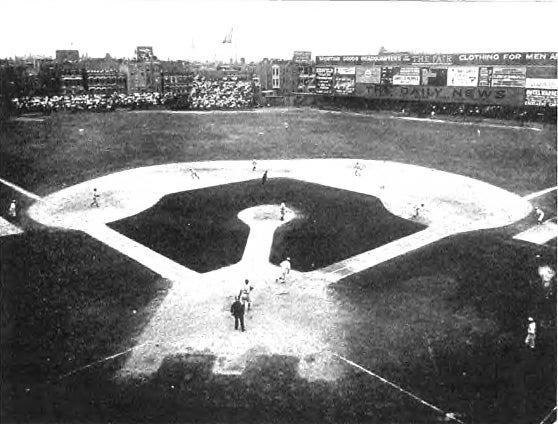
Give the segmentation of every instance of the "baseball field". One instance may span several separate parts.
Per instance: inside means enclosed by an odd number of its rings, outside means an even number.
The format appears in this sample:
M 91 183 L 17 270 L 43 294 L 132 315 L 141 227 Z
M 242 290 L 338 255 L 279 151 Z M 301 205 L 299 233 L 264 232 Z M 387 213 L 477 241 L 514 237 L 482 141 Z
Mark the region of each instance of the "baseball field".
M 40 121 L 10 121 L 0 127 L 0 214 L 4 220 L 1 242 L 1 422 L 418 422 L 511 423 L 540 422 L 556 404 L 556 292 L 543 289 L 537 270 L 542 264 L 556 268 L 556 236 L 537 244 L 514 238 L 523 231 L 542 231 L 556 224 L 556 127 L 516 126 L 513 122 L 408 120 L 400 116 L 306 109 L 266 109 L 231 113 L 175 113 L 163 111 L 53 114 Z M 235 331 L 229 307 L 246 278 L 254 285 L 252 309 L 245 314 L 246 332 Z M 535 349 L 526 347 L 527 317 L 534 317 L 538 325 Z M 289 256 L 293 267 L 285 283 L 278 283 L 279 263 Z M 545 223 L 537 228 L 534 207 L 545 210 Z M 18 201 L 17 218 L 7 214 L 11 199 Z M 279 206 L 284 201 L 288 210 L 281 222 Z M 355 162 L 363 164 L 361 175 L 355 175 Z M 98 207 L 93 201 L 93 188 L 98 190 Z

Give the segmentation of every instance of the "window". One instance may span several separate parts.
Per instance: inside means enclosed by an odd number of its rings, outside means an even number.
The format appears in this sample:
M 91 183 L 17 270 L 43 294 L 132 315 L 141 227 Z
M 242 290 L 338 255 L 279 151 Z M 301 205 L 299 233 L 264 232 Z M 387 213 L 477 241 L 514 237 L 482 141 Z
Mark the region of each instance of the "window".
M 275 89 L 279 89 L 280 87 L 280 69 L 278 65 L 273 65 L 272 68 L 272 88 Z

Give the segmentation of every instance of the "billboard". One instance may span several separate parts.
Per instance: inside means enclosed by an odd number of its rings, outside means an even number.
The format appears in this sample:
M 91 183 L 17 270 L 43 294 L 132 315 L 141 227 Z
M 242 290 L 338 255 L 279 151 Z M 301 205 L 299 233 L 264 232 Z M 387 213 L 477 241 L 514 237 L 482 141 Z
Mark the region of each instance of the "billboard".
M 366 98 L 381 99 L 429 101 L 457 103 L 480 104 L 523 105 L 525 97 L 524 89 L 520 88 L 510 88 L 506 87 L 498 88 L 486 87 L 439 87 L 417 86 L 387 86 L 379 84 L 356 84 L 355 94 Z
M 149 61 L 153 59 L 153 48 L 150 46 L 138 46 L 136 50 L 137 60 L 140 61 Z
M 56 61 L 61 63 L 66 62 L 78 62 L 79 60 L 79 51 L 77 50 L 56 50 Z
M 333 86 L 333 81 L 334 67 L 316 67 L 316 85 L 315 92 L 318 94 L 332 94 Z
M 447 83 L 448 86 L 454 86 L 475 87 L 478 85 L 479 79 L 479 68 L 474 66 L 469 67 L 459 66 L 458 66 L 448 68 Z
M 492 65 L 552 65 L 556 66 L 556 61 L 558 57 L 556 52 L 498 52 L 496 53 L 468 53 L 446 54 L 420 54 L 398 53 L 375 55 L 354 55 L 346 56 L 342 55 L 324 56 L 316 56 L 316 64 L 333 65 L 338 64 L 371 65 L 375 64 L 382 65 Z
M 558 79 L 553 79 L 531 78 L 526 78 L 525 87 L 527 88 L 550 89 L 554 89 L 554 90 L 558 89 Z
M 447 86 L 447 80 L 448 68 L 439 68 L 421 67 L 421 85 L 434 86 Z
M 479 69 L 478 86 L 481 87 L 491 87 L 492 85 L 492 80 L 493 68 L 491 67 L 480 67 Z
M 307 63 L 311 62 L 311 52 L 309 51 L 294 51 L 293 54 L 293 61 L 296 63 L 300 64 Z
M 372 83 L 379 84 L 381 76 L 381 66 L 356 66 L 356 83 Z
M 525 87 L 526 71 L 526 67 L 504 67 L 494 66 L 492 74 L 492 87 Z
M 393 85 L 420 85 L 420 67 L 401 67 L 398 72 L 393 74 L 392 81 Z
M 525 105 L 538 106 L 551 106 L 556 107 L 558 102 L 558 90 L 534 89 L 525 89 Z
M 344 67 L 338 66 L 336 67 L 335 68 L 335 74 L 338 75 L 350 75 L 354 76 L 355 74 L 355 67 Z

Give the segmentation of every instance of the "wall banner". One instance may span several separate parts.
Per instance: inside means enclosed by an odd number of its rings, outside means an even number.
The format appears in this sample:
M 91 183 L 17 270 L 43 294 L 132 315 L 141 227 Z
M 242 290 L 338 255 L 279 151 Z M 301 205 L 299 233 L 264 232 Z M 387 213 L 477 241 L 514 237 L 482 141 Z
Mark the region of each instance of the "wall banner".
M 398 69 L 398 73 L 394 74 L 392 78 L 392 85 L 420 85 L 420 67 L 402 67 Z
M 460 103 L 479 104 L 520 105 L 524 105 L 525 94 L 525 90 L 521 88 L 461 87 L 438 87 L 416 86 L 388 86 L 376 84 L 357 84 L 355 92 L 357 96 L 376 99 L 409 100 Z

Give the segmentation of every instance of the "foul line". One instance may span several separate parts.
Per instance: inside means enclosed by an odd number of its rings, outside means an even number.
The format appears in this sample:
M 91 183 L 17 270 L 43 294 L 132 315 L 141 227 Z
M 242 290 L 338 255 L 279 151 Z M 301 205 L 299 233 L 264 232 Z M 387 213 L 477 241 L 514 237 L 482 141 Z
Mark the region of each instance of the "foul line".
M 523 197 L 523 199 L 527 200 L 531 200 L 535 198 L 539 197 L 545 194 L 553 191 L 558 189 L 558 185 L 554 187 L 549 188 L 533 193 L 529 194 Z
M 39 196 L 24 189 L 8 181 L 1 178 L 0 177 L 0 182 L 6 185 L 23 194 L 28 197 L 38 201 L 44 201 L 44 199 Z
M 463 422 L 454 416 L 454 414 L 445 412 L 441 409 L 429 403 L 410 392 L 397 385 L 374 373 L 370 371 L 350 360 L 342 356 L 332 352 L 332 354 L 340 359 L 364 372 L 395 388 L 399 391 L 411 397 L 419 402 L 444 415 L 448 419 L 450 419 L 462 424 L 464 424 Z

